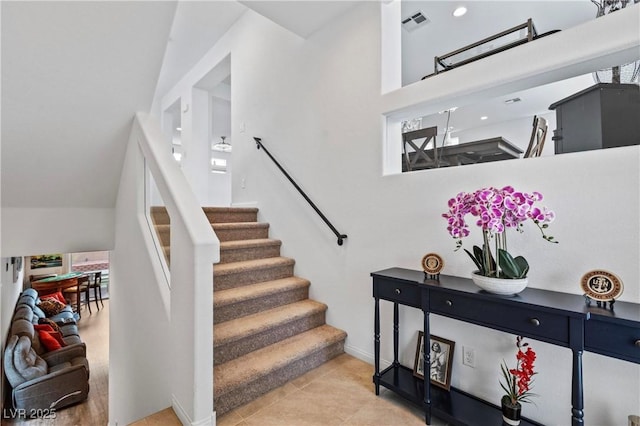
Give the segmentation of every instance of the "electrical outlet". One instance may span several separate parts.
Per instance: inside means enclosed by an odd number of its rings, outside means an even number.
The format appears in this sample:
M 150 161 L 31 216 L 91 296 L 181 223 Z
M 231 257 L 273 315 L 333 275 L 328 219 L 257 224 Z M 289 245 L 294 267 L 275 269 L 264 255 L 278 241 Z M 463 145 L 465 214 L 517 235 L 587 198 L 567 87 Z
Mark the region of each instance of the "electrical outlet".
M 473 348 L 467 347 L 463 347 L 463 364 L 468 366 L 472 368 L 475 368 L 475 352 Z

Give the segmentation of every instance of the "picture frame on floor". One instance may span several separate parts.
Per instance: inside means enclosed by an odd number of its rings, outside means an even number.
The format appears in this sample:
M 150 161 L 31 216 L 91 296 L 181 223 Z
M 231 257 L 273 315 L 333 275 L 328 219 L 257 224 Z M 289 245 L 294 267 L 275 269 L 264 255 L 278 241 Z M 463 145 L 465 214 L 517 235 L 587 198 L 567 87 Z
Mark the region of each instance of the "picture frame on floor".
M 453 355 L 455 346 L 455 342 L 435 335 L 431 335 L 429 344 L 430 352 L 429 376 L 431 384 L 442 388 L 446 390 L 450 389 Z M 413 372 L 414 376 L 424 380 L 424 333 L 419 331 L 416 349 L 416 353 Z

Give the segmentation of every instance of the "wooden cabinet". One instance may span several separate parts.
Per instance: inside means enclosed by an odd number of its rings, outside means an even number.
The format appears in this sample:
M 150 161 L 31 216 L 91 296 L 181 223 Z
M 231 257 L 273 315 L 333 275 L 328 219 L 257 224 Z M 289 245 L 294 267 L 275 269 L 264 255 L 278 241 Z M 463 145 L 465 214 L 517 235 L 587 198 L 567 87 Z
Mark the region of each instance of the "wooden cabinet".
M 399 330 L 399 305 L 414 307 L 423 310 L 425 341 L 429 340 L 429 315 L 435 314 L 569 348 L 572 352 L 572 407 L 566 407 L 573 426 L 585 425 L 583 399 L 582 354 L 585 350 L 640 364 L 640 305 L 626 302 L 617 302 L 613 311 L 600 308 L 586 306 L 584 297 L 576 295 L 529 288 L 514 297 L 503 297 L 484 292 L 468 279 L 442 275 L 438 281 L 426 279 L 423 272 L 399 268 L 393 268 L 373 273 L 373 295 L 375 302 L 374 335 L 375 371 L 373 379 L 377 395 L 382 385 L 424 408 L 426 422 L 430 424 L 432 414 L 454 425 L 501 425 L 502 419 L 499 407 L 453 387 L 448 392 L 436 387 L 424 385 L 424 381 L 413 376 L 412 369 L 401 365 L 398 360 Z M 394 359 L 391 366 L 380 372 L 380 300 L 392 302 L 394 306 Z M 521 425 L 536 425 L 540 423 L 525 419 Z M 429 358 L 426 352 L 424 370 L 428 371 Z

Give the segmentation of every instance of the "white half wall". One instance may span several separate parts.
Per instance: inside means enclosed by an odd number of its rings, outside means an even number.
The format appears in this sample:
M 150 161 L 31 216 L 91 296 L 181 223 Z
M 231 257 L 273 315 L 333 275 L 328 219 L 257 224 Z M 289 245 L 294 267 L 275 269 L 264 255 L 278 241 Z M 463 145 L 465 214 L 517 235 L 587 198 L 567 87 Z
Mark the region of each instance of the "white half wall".
M 143 231 L 147 225 L 144 215 L 139 213 L 138 204 L 142 203 L 143 177 L 141 154 L 136 144 L 130 143 L 128 147 L 120 184 L 116 207 L 117 225 L 115 231 L 115 246 L 110 255 L 110 267 L 109 388 L 109 424 L 114 426 L 128 424 L 171 406 L 170 371 L 181 366 L 171 365 L 168 337 L 170 328 L 169 317 L 169 290 L 159 265 L 159 261 L 153 262 L 149 254 L 154 252 L 150 235 Z

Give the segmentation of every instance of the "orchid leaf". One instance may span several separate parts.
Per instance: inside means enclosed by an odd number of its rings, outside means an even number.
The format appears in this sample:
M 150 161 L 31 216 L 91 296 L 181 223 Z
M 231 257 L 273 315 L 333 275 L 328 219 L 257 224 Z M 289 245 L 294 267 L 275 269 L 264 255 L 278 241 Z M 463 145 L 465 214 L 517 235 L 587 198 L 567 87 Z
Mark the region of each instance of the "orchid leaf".
M 483 267 L 481 261 L 476 258 L 471 252 L 466 249 L 463 250 L 469 255 L 469 256 L 473 261 L 480 272 L 481 273 L 483 273 Z
M 524 278 L 528 270 L 528 264 L 525 259 L 521 256 L 519 256 L 517 261 L 506 251 L 502 249 L 498 249 L 498 253 L 500 261 L 501 268 L 503 273 L 507 278 L 516 279 Z

